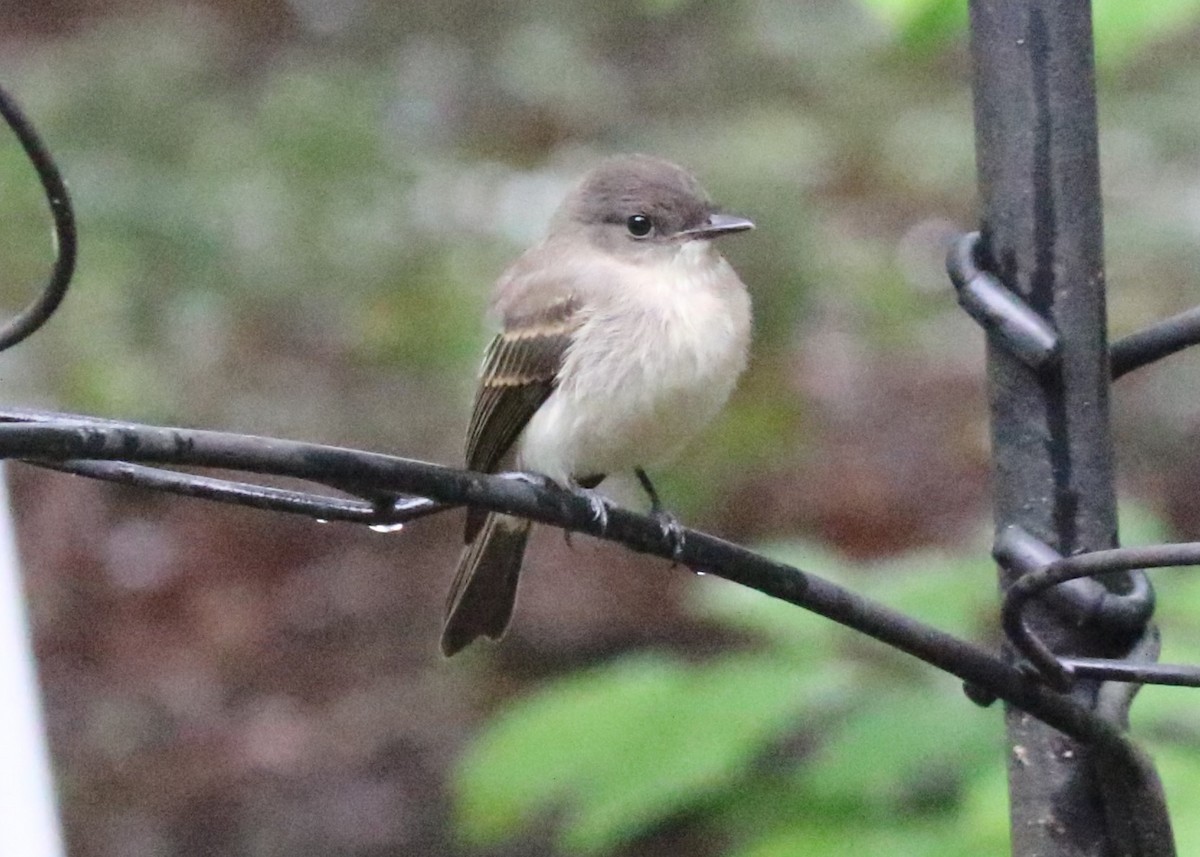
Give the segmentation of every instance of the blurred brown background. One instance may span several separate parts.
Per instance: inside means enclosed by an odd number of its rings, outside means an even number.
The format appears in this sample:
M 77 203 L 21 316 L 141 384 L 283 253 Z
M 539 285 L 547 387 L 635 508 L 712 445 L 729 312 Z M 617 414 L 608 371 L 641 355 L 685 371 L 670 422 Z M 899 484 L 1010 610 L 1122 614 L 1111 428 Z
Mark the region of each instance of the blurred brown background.
M 279 435 L 458 463 L 477 358 L 487 337 L 480 319 L 489 283 L 538 232 L 570 181 L 602 154 L 645 150 L 688 164 L 727 207 L 754 217 L 760 229 L 726 248 L 754 294 L 757 324 L 752 366 L 728 412 L 659 485 L 687 522 L 744 543 L 803 538 L 867 560 L 921 547 L 961 548 L 986 527 L 988 451 L 980 333 L 957 309 L 941 268 L 945 237 L 973 224 L 974 172 L 967 56 L 958 30 L 904 29 L 854 0 L 539 2 L 316 0 L 11 0 L 0 8 L 0 79 L 22 102 L 59 159 L 78 206 L 83 247 L 75 289 L 48 328 L 2 361 L 6 400 L 131 419 Z M 52 747 L 72 856 L 476 854 L 454 833 L 448 776 L 464 744 L 501 705 L 545 680 L 638 648 L 702 655 L 729 644 L 729 633 L 687 610 L 688 592 L 709 582 L 580 537 L 570 549 L 556 531 L 536 535 L 514 627 L 503 643 L 445 662 L 435 652 L 443 598 L 460 542 L 458 513 L 423 521 L 393 535 L 130 491 L 14 466 L 12 481 Z M 1200 236 L 1200 74 L 1190 22 L 1100 64 L 1112 323 L 1118 334 L 1196 302 Z M 1197 358 L 1188 355 L 1123 382 L 1115 401 L 1124 488 L 1188 537 L 1200 530 L 1200 399 L 1193 393 Z M 43 204 L 15 144 L 0 145 L 0 296 L 16 307 L 47 265 Z M 721 853 L 684 821 L 651 830 L 621 854 Z M 495 854 L 556 855 L 548 821 Z M 640 504 L 636 491 L 615 485 L 617 498 Z

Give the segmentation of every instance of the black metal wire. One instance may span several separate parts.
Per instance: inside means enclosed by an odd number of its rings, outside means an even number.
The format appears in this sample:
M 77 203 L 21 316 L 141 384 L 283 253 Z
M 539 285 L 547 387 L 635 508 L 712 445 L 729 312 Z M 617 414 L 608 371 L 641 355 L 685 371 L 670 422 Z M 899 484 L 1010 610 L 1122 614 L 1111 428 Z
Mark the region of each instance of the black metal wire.
M 425 462 L 348 449 L 278 439 L 172 427 L 155 427 L 96 418 L 23 410 L 0 410 L 0 458 L 18 458 L 38 466 L 187 496 L 335 520 L 385 527 L 404 523 L 460 505 L 486 505 L 495 501 L 493 485 L 528 485 L 527 481 L 472 473 Z M 722 564 L 722 557 L 675 555 L 676 541 L 664 543 L 660 525 L 653 518 L 633 517 L 655 523 L 654 538 L 631 543 L 615 532 L 599 532 L 590 505 L 552 487 L 532 486 L 542 493 L 537 499 L 542 517 L 529 513 L 527 497 L 498 509 L 619 541 L 637 550 L 662 555 L 791 601 L 896 646 L 978 685 L 951 663 L 942 663 L 929 643 L 932 634 L 945 647 L 954 639 L 894 614 L 878 614 L 860 597 L 809 574 L 808 581 L 823 597 L 810 604 L 787 580 L 740 579 Z M 1199 544 L 1099 552 L 1055 561 L 1021 578 L 1004 604 L 1005 627 L 1016 644 L 1056 687 L 1069 686 L 1062 665 L 1042 642 L 1025 627 L 1020 615 L 1028 599 L 1045 589 L 1071 579 L 1133 568 L 1200 562 Z M 393 498 L 387 504 L 197 475 L 134 462 L 216 468 L 303 479 L 322 484 L 355 484 L 363 494 Z M 1155 672 L 1115 662 L 1093 661 L 1086 667 L 1092 675 L 1109 663 L 1105 678 L 1176 684 L 1195 684 L 1200 669 L 1163 667 Z M 565 521 L 562 517 L 566 509 L 575 509 Z
M 119 461 L 66 460 L 56 461 L 25 459 L 25 463 L 43 468 L 166 493 L 271 511 L 303 515 L 323 520 L 364 524 L 378 529 L 397 526 L 451 508 L 423 497 L 378 494 L 368 499 L 342 497 L 199 475 Z M 70 423 L 138 430 L 139 425 L 99 418 L 25 409 L 0 409 L 0 422 Z
M 1158 322 L 1148 328 L 1125 337 L 1112 344 L 1110 351 L 1111 375 L 1114 380 L 1132 371 L 1189 347 L 1200 343 L 1200 306 L 1186 311 Z
M 393 493 L 346 490 L 347 480 L 337 477 L 319 481 L 336 489 L 369 496 L 365 498 L 337 497 L 309 491 L 302 491 L 229 479 L 223 479 L 118 461 L 23 459 L 29 465 L 106 481 L 189 497 L 296 515 L 303 515 L 324 521 L 341 521 L 379 528 L 395 527 L 451 508 L 428 498 L 397 495 Z M 41 422 L 45 424 L 81 426 L 136 432 L 146 428 L 136 424 L 87 416 L 15 408 L 0 410 L 0 422 Z M 166 431 L 187 432 L 184 428 Z M 259 472 L 248 466 L 247 472 Z
M 701 532 L 685 529 L 682 547 L 664 531 L 657 519 L 613 506 L 602 527 L 587 497 L 509 474 L 489 475 L 376 453 L 279 439 L 182 428 L 156 427 L 87 418 L 51 418 L 43 414 L 41 419 L 0 424 L 0 459 L 31 459 L 43 467 L 65 462 L 75 469 L 82 462 L 118 462 L 225 469 L 303 479 L 323 484 L 354 484 L 367 493 L 390 493 L 429 498 L 444 507 L 472 505 L 586 533 L 723 578 L 811 611 L 877 639 L 994 694 L 1082 741 L 1097 742 L 1117 752 L 1132 752 L 1117 728 L 976 644 L 955 637 L 819 577 Z M 304 513 L 332 519 L 341 501 L 318 495 L 303 495 L 311 505 Z M 0 414 L 9 421 L 29 417 L 28 412 Z M 178 474 L 182 486 L 190 475 Z
M 74 214 L 65 183 L 57 166 L 41 138 L 9 94 L 0 87 L 0 114 L 13 130 L 36 171 L 45 193 L 52 216 L 55 258 L 51 273 L 40 295 L 16 316 L 0 327 L 0 352 L 20 342 L 42 326 L 59 306 L 67 290 L 73 275 L 77 253 L 77 236 Z
M 399 526 L 449 508 L 424 498 L 398 498 L 386 507 L 363 500 L 337 497 L 184 473 L 125 462 L 106 462 L 70 460 L 59 463 L 26 459 L 26 463 L 43 468 L 131 486 L 262 510 L 303 515 L 325 521 L 339 521 L 363 524 L 376 528 Z
M 1146 662 L 1148 663 L 1077 657 L 1061 657 L 1060 664 L 1073 676 L 1080 679 L 1174 686 L 1200 687 L 1200 672 L 1191 666 Z

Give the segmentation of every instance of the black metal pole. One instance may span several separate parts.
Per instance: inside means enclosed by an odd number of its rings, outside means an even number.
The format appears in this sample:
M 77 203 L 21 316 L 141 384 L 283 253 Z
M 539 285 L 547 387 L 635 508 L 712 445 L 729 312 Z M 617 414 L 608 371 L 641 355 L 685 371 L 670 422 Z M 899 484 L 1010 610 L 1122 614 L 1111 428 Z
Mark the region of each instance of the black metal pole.
M 1116 546 L 1117 533 L 1108 396 L 1110 375 L 1107 348 L 1095 88 L 1089 0 L 970 0 L 977 154 L 982 224 L 973 262 L 996 277 L 1011 300 L 976 308 L 973 314 L 1001 318 L 989 326 L 988 358 L 997 536 L 1016 526 L 1064 556 Z M 1112 773 L 1096 749 L 1070 739 L 1011 705 L 1007 714 L 1013 854 L 1022 857 L 1104 857 L 1172 851 L 1169 828 L 1149 846 L 1133 845 L 1114 817 Z M 1026 623 L 1058 653 L 1076 656 L 1122 657 L 1132 652 L 1148 630 L 1089 622 L 1062 603 L 1037 606 L 1026 614 Z M 1090 709 L 1103 710 L 1103 684 L 1078 680 L 1071 696 Z M 1025 347 L 1039 331 L 1026 322 L 1030 315 L 1048 325 L 1049 338 L 1036 354 Z M 1129 576 L 1103 583 L 1121 594 L 1131 589 Z M 1020 573 L 1012 567 L 1001 568 L 1001 584 L 1006 590 Z

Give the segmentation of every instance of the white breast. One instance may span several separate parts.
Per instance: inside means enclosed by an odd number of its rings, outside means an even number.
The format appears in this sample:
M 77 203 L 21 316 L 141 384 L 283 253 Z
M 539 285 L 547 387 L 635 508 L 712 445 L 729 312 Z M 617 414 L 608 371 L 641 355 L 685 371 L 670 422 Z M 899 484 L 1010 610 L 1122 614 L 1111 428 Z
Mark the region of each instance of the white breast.
M 683 244 L 667 264 L 630 266 L 624 286 L 585 310 L 585 319 L 564 361 L 557 388 L 529 422 L 519 444 L 518 466 L 560 481 L 652 466 L 675 453 L 722 408 L 745 365 L 750 326 L 749 299 L 727 262 L 705 240 Z

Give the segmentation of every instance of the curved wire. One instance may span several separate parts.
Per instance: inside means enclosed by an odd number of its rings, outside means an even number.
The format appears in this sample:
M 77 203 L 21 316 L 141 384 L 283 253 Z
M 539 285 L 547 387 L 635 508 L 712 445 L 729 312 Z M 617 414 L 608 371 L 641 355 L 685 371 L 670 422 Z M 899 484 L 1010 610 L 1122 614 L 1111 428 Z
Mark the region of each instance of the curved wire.
M 1002 625 L 1009 640 L 1052 686 L 1064 691 L 1076 677 L 1200 687 L 1200 668 L 1191 665 L 1143 664 L 1120 660 L 1092 658 L 1060 658 L 1023 621 L 1023 611 L 1033 598 L 1046 589 L 1071 580 L 1116 572 L 1154 568 L 1200 565 L 1200 542 L 1193 542 L 1102 550 L 1061 558 L 1019 577 L 1006 592 L 1002 612 Z
M 1036 372 L 1058 365 L 1061 358 L 1061 344 L 1059 335 L 1050 324 L 1020 297 L 1009 289 L 992 273 L 982 268 L 978 261 L 982 240 L 979 231 L 963 234 L 952 244 L 947 254 L 946 267 L 962 308 L 986 330 L 997 333 L 1003 346 Z
M 13 346 L 40 328 L 61 303 L 73 276 L 77 255 L 77 234 L 74 213 L 65 183 L 56 164 L 39 135 L 8 93 L 0 87 L 0 114 L 14 132 L 35 169 L 44 190 L 52 216 L 55 258 L 50 276 L 40 295 L 18 314 L 0 327 L 0 352 Z

